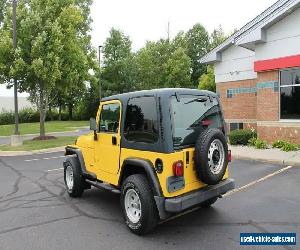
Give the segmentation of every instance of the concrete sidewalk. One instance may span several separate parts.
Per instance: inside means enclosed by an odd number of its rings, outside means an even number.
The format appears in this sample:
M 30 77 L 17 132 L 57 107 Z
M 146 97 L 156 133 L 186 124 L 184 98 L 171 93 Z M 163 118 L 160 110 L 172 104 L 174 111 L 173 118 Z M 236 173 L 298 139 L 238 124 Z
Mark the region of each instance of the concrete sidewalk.
M 76 129 L 76 130 L 71 131 L 55 132 L 51 132 L 45 134 L 48 136 L 54 136 L 58 137 L 65 136 L 79 136 L 84 134 L 88 134 L 90 132 L 89 127 L 88 127 L 84 126 L 86 127 L 81 127 Z M 10 136 L 0 136 L 0 145 L 10 144 L 11 138 Z M 27 135 L 22 135 L 23 141 L 32 139 L 35 137 L 39 136 L 39 134 L 25 134 Z
M 256 149 L 252 147 L 244 146 L 235 146 L 229 145 L 229 149 L 231 149 L 233 159 L 237 159 L 254 160 L 259 161 L 268 162 L 285 165 L 300 166 L 300 153 L 299 149 L 298 151 L 285 152 L 279 149 L 274 148 L 268 149 Z

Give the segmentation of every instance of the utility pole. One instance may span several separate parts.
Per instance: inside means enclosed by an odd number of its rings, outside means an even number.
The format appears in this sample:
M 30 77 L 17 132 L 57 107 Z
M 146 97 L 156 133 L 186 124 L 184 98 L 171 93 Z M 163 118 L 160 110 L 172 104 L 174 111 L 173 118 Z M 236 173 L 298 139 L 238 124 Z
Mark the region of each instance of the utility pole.
M 14 99 L 15 119 L 15 131 L 11 138 L 11 145 L 15 146 L 23 144 L 22 143 L 22 141 L 19 130 L 19 125 L 18 106 L 18 83 L 16 77 L 14 79 Z M 13 14 L 12 18 L 13 30 L 13 45 L 14 51 L 16 50 L 17 46 L 17 35 L 16 18 L 17 0 L 13 0 Z
M 15 135 L 19 135 L 19 127 L 18 110 L 18 102 L 17 93 L 18 95 L 17 86 L 17 80 L 15 76 L 14 81 L 14 99 L 15 117 Z M 16 22 L 16 16 L 17 0 L 13 0 L 13 44 L 14 50 L 16 50 L 17 44 L 17 39 Z
M 167 32 L 167 37 L 169 43 L 170 41 L 170 21 L 168 21 Z
M 98 48 L 99 52 L 98 51 L 99 59 L 99 100 L 100 102 L 102 97 L 101 84 L 101 50 L 103 46 L 101 45 L 100 44 Z
M 101 50 L 103 46 L 101 44 L 98 48 L 99 62 L 99 101 L 100 101 L 102 97 L 101 82 Z

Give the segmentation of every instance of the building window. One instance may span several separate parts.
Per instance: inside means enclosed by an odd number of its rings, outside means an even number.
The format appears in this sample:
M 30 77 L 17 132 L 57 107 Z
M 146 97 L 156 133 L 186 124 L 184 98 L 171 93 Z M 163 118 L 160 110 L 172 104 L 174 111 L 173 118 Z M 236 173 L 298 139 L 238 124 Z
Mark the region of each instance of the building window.
M 153 143 L 157 142 L 158 138 L 158 125 L 156 105 L 156 101 L 154 97 L 146 96 L 144 97 L 139 97 L 130 99 L 127 106 L 124 133 L 125 138 L 129 141 L 149 143 Z
M 243 129 L 243 123 L 230 123 L 230 131 L 236 130 L 239 129 Z
M 232 90 L 233 89 L 227 89 L 227 98 L 232 98 L 233 95 Z
M 300 68 L 296 68 L 298 69 L 282 70 L 280 73 L 280 118 L 283 119 L 300 119 Z

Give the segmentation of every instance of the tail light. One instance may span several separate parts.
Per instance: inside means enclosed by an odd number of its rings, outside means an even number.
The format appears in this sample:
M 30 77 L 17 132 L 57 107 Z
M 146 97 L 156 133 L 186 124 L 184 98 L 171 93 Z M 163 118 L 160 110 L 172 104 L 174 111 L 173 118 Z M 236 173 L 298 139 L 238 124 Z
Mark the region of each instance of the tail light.
M 232 161 L 232 157 L 231 150 L 228 150 L 228 162 L 231 162 Z
M 210 120 L 204 120 L 200 122 L 203 124 L 201 125 L 205 126 L 209 126 L 214 122 Z
M 184 170 L 183 162 L 181 161 L 177 161 L 173 163 L 173 172 L 174 176 L 178 177 L 183 176 Z

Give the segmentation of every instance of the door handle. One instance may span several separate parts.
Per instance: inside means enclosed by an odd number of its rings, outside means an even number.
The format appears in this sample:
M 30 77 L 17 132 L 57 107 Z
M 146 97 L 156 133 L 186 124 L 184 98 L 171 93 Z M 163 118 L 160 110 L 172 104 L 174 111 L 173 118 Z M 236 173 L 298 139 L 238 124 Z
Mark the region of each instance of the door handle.
M 112 145 L 117 145 L 117 138 L 114 136 L 112 136 Z

